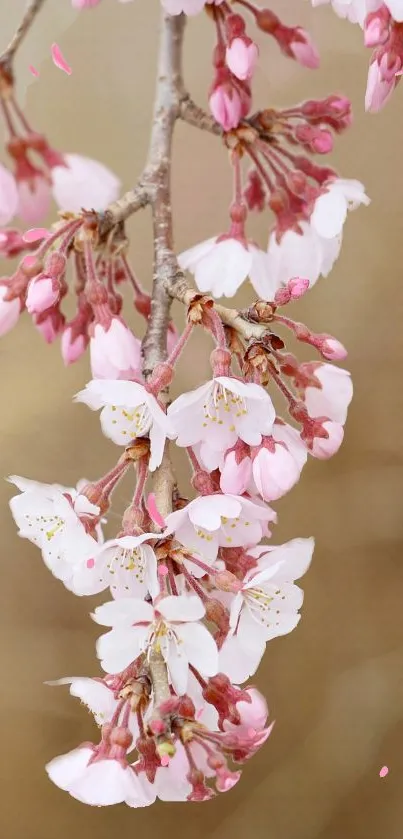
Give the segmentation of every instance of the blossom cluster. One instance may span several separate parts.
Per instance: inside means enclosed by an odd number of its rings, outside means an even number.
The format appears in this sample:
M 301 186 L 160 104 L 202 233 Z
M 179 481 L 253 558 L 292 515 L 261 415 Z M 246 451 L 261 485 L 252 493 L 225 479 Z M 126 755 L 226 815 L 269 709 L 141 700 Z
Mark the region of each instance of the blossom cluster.
M 123 316 L 122 283 L 132 288 L 134 306 L 149 326 L 153 317 L 152 297 L 142 288 L 128 259 L 128 240 L 120 223 L 103 232 L 108 203 L 116 198 L 119 181 L 99 164 L 53 151 L 45 139 L 34 132 L 15 102 L 11 80 L 3 79 L 0 95 L 8 132 L 7 149 L 15 163 L 15 175 L 2 168 L 0 253 L 21 258 L 14 272 L 0 280 L 0 335 L 14 327 L 24 309 L 49 344 L 60 337 L 64 363 L 74 363 L 89 348 L 92 379 L 74 398 L 100 414 L 101 431 L 120 449 L 116 462 L 97 481 L 80 480 L 75 488 L 13 476 L 8 479 L 18 490 L 9 503 L 21 537 L 35 544 L 49 570 L 71 592 L 81 597 L 106 593 L 107 600 L 90 615 L 104 629 L 95 646 L 103 676 L 58 679 L 89 708 L 100 730 L 99 742 L 83 744 L 47 764 L 48 777 L 75 798 L 94 807 L 124 802 L 131 807 L 147 806 L 156 800 L 203 801 L 232 788 L 240 778 L 239 766 L 255 754 L 272 732 L 266 700 L 249 680 L 254 677 L 268 643 L 291 632 L 300 620 L 304 594 L 297 583 L 310 566 L 315 541 L 310 537 L 293 538 L 280 546 L 271 540 L 278 513 L 271 507 L 296 485 L 309 458 L 328 459 L 339 450 L 353 390 L 349 371 L 332 364 L 347 358 L 341 341 L 325 332 L 319 334 L 289 316 L 286 307 L 308 293 L 321 275 L 326 277 L 339 254 L 347 211 L 369 202 L 361 182 L 342 178 L 312 157 L 331 153 L 335 136 L 351 125 L 351 106 L 345 97 L 334 95 L 284 108 L 252 112 L 252 80 L 259 53 L 243 19 L 226 0 L 161 0 L 168 14 L 195 14 L 205 7 L 216 38 L 209 103 L 215 133 L 219 130 L 230 153 L 234 183 L 227 231 L 178 255 L 180 268 L 193 274 L 197 288 L 186 291 L 187 320 L 181 335 L 171 322 L 164 334 L 165 352 L 151 371 L 143 369 L 141 341 Z M 275 39 L 283 54 L 311 69 L 318 66 L 317 50 L 302 27 L 288 27 L 270 10 L 237 0 L 258 27 Z M 167 402 L 167 390 L 175 382 L 175 365 L 198 327 L 212 340 L 211 379 Z M 195 497 L 183 497 L 167 466 L 167 451 L 174 445 L 187 454 Z M 29 224 L 37 224 L 51 189 L 62 210 L 52 229 L 32 228 L 24 232 L 5 226 L 17 212 Z M 111 537 L 110 501 L 118 484 L 128 474 L 133 476 L 133 497 Z M 268 247 L 262 249 L 246 235 L 248 213 L 269 209 L 272 215 Z M 248 278 L 258 297 L 244 313 L 218 307 L 214 298 L 231 297 Z M 287 342 L 308 344 L 315 357 L 301 362 Z M 68 293 L 76 300 L 76 313 L 68 322 L 61 306 Z M 72 0 L 75 8 L 96 7 L 98 0 Z M 31 161 L 31 154 L 42 156 L 46 172 Z M 15 116 L 23 127 L 23 138 L 16 134 Z M 278 396 L 284 409 L 274 408 Z

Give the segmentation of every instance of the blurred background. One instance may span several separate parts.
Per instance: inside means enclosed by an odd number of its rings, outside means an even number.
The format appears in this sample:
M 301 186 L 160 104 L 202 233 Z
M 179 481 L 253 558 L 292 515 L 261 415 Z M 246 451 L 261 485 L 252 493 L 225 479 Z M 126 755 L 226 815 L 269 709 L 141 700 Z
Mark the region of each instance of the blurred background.
M 402 343 L 403 171 L 401 164 L 403 121 L 403 90 L 398 90 L 384 112 L 374 117 L 364 113 L 363 102 L 369 53 L 363 49 L 361 30 L 338 20 L 328 7 L 313 12 L 308 1 L 276 0 L 272 6 L 288 24 L 306 25 L 321 49 L 322 69 L 309 72 L 281 56 L 275 44 L 262 37 L 260 70 L 256 78 L 256 105 L 286 105 L 332 92 L 344 93 L 354 101 L 355 123 L 337 142 L 332 161 L 343 176 L 363 180 L 373 204 L 349 216 L 341 258 L 329 279 L 323 280 L 294 309 L 294 315 L 315 330 L 333 333 L 347 346 L 355 388 L 343 449 L 330 463 L 310 462 L 298 487 L 276 506 L 280 518 L 275 541 L 314 534 L 317 543 L 313 565 L 303 584 L 306 595 L 302 621 L 295 634 L 272 642 L 255 681 L 267 697 L 276 726 L 269 742 L 245 768 L 241 782 L 232 792 L 204 805 L 159 804 L 140 812 L 123 807 L 101 810 L 86 808 L 48 782 L 44 762 L 97 734 L 88 713 L 62 688 L 48 688 L 43 681 L 66 675 L 98 674 L 93 645 L 98 632 L 87 614 L 97 601 L 74 598 L 47 571 L 36 548 L 18 538 L 7 506 L 12 487 L 0 480 L 1 554 L 1 679 L 0 700 L 1 786 L 0 835 L 6 839 L 100 839 L 143 832 L 153 836 L 230 839 L 401 839 L 403 826 L 403 757 L 402 498 L 403 456 Z M 60 150 L 80 153 L 102 160 L 119 174 L 126 190 L 136 180 L 146 153 L 153 93 L 159 10 L 159 0 L 139 0 L 128 5 L 106 0 L 94 11 L 77 14 L 66 0 L 52 1 L 44 8 L 17 58 L 18 93 L 32 123 Z M 101 436 L 97 415 L 71 401 L 89 378 L 88 359 L 65 371 L 57 345 L 48 348 L 25 316 L 16 330 L 1 340 L 0 475 L 19 474 L 44 481 L 74 485 L 79 478 L 97 479 L 116 461 L 116 448 Z M 225 229 L 230 179 L 225 153 L 217 139 L 180 124 L 175 139 L 173 200 L 177 249 L 183 249 Z M 212 31 L 202 15 L 187 26 L 185 55 L 185 80 L 196 102 L 206 104 Z M 144 285 L 150 287 L 152 250 L 149 218 L 145 212 L 129 222 L 133 263 Z M 199 384 L 208 373 L 207 338 L 198 335 L 180 367 L 175 393 Z M 1 49 L 5 46 L 20 18 L 26 0 L 6 0 L 0 7 Z M 56 69 L 50 60 L 50 44 L 57 40 L 74 70 L 71 78 Z M 267 219 L 259 218 L 253 232 L 264 247 L 267 237 Z M 131 488 L 114 502 L 113 529 Z M 27 65 L 37 66 L 41 78 L 33 80 Z M 382 780 L 378 772 L 386 763 L 390 774 Z M 251 299 L 251 290 L 243 289 L 242 304 Z M 183 312 L 174 311 L 179 326 Z

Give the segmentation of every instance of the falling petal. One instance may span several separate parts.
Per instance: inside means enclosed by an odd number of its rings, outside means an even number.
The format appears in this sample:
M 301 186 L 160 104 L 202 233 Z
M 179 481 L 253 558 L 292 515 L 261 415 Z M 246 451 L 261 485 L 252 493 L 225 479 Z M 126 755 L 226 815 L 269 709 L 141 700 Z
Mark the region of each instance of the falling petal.
M 379 776 L 382 778 L 386 776 L 389 772 L 389 769 L 386 765 L 382 767 L 379 773 Z
M 166 524 L 163 518 L 159 512 L 156 503 L 155 495 L 151 492 L 148 496 L 146 504 L 148 512 L 153 522 L 162 528 L 166 526 Z
M 29 65 L 29 68 L 28 68 L 32 75 L 37 78 L 39 77 L 39 72 L 33 65 Z
M 72 73 L 72 69 L 64 57 L 60 48 L 57 43 L 53 43 L 51 48 L 52 58 L 55 65 L 69 75 Z

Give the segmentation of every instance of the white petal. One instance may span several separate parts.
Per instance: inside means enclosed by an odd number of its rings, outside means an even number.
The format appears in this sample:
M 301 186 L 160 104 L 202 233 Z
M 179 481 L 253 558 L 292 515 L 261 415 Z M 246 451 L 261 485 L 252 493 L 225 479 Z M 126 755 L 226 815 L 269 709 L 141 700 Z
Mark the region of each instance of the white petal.
M 68 790 L 73 782 L 82 776 L 86 770 L 89 761 L 93 754 L 93 750 L 86 747 L 80 747 L 70 752 L 59 756 L 50 761 L 46 766 L 46 770 L 51 780 L 62 789 Z
M 203 676 L 212 676 L 216 674 L 218 670 L 218 653 L 216 643 L 213 637 L 206 627 L 198 623 L 186 624 L 177 627 L 177 635 L 183 642 L 187 657 L 190 663 L 194 665 L 200 672 Z
M 150 622 L 154 619 L 154 610 L 151 604 L 136 598 L 126 598 L 128 599 L 110 601 L 96 608 L 92 616 L 95 621 L 100 624 L 106 626 L 131 626 L 132 624 L 145 621 Z
M 196 621 L 203 617 L 205 613 L 205 608 L 200 598 L 196 596 L 168 596 L 160 600 L 156 608 L 168 622 Z

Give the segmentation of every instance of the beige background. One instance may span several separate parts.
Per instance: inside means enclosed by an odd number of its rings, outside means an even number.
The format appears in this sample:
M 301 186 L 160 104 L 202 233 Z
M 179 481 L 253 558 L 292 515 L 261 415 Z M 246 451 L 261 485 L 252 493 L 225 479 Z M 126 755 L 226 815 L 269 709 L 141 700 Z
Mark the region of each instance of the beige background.
M 401 90 L 380 116 L 364 115 L 363 101 L 368 55 L 361 46 L 360 31 L 337 20 L 328 8 L 313 13 L 308 2 L 276 0 L 287 22 L 309 25 L 322 50 L 322 70 L 313 74 L 282 58 L 274 44 L 262 39 L 261 66 L 256 82 L 256 103 L 286 105 L 335 90 L 351 96 L 355 106 L 355 127 L 338 141 L 333 159 L 344 176 L 362 178 L 374 203 L 349 219 L 342 255 L 331 278 L 322 281 L 294 311 L 314 329 L 334 333 L 349 347 L 355 390 L 343 451 L 330 463 L 310 463 L 299 486 L 279 505 L 278 539 L 315 534 L 317 541 L 314 563 L 304 583 L 306 595 L 303 619 L 296 633 L 271 643 L 256 682 L 268 696 L 276 726 L 270 742 L 245 769 L 242 781 L 234 791 L 202 806 L 160 805 L 139 813 L 120 807 L 104 811 L 86 808 L 48 783 L 43 763 L 96 733 L 88 714 L 61 689 L 45 687 L 42 682 L 66 674 L 97 674 L 92 642 L 98 633 L 88 616 L 90 602 L 74 598 L 46 571 L 35 548 L 18 539 L 7 507 L 10 487 L 1 483 L 1 679 L 0 702 L 1 783 L 0 834 L 5 839 L 108 839 L 112 836 L 146 834 L 155 836 L 279 839 L 402 839 L 403 730 L 402 529 L 402 340 L 403 179 L 401 161 L 403 115 Z M 20 94 L 36 127 L 45 130 L 57 148 L 99 157 L 119 172 L 127 189 L 140 169 L 146 151 L 157 39 L 158 0 L 138 0 L 127 6 L 105 0 L 97 10 L 79 15 L 70 10 L 69 0 L 49 0 L 19 56 Z M 48 349 L 25 316 L 18 329 L 2 340 L 0 350 L 2 399 L 0 475 L 15 473 L 71 485 L 80 477 L 97 478 L 112 464 L 117 450 L 100 435 L 97 417 L 70 399 L 88 378 L 87 360 L 64 372 L 57 345 Z M 225 223 L 229 180 L 225 154 L 217 140 L 180 124 L 175 142 L 174 207 L 178 249 L 220 231 Z M 186 79 L 196 101 L 205 102 L 212 34 L 207 20 L 200 18 L 189 26 L 186 45 Z M 147 214 L 131 222 L 133 261 L 144 283 L 149 286 L 151 246 Z M 204 339 L 196 339 L 190 361 L 181 365 L 178 387 L 195 386 L 207 371 Z M 3 0 L 0 9 L 0 37 L 4 45 L 21 15 L 25 0 Z M 57 39 L 74 69 L 70 79 L 55 68 L 49 58 L 49 46 Z M 255 232 L 264 245 L 267 222 L 260 218 Z M 40 69 L 40 79 L 34 82 L 27 69 L 30 62 Z M 114 505 L 116 525 L 124 500 L 122 496 Z M 379 769 L 387 763 L 390 776 L 380 780 Z

